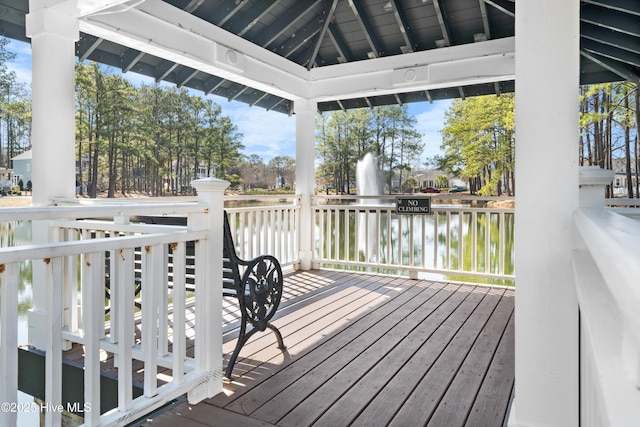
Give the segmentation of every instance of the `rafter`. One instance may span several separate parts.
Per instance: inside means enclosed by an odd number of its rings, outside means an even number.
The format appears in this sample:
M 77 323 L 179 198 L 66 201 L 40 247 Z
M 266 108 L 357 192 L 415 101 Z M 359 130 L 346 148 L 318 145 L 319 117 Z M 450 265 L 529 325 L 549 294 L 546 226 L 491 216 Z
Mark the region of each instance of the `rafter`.
M 252 107 L 256 105 L 265 98 L 269 95 L 269 94 L 265 92 L 265 93 L 250 104 L 251 108 Z
M 285 58 L 289 58 L 297 52 L 299 52 L 304 49 L 306 44 L 312 41 L 320 32 L 322 28 L 321 23 L 315 23 L 314 27 L 305 28 L 305 34 L 297 34 L 295 38 L 290 39 L 288 43 L 284 44 L 278 51 L 279 54 Z
M 590 5 L 586 5 L 581 8 L 580 18 L 582 22 L 587 22 L 611 30 L 636 37 L 640 37 L 640 25 L 638 25 L 638 19 L 629 14 L 620 12 L 616 10 Z
M 219 7 L 219 9 L 224 10 L 229 10 L 229 12 L 224 15 L 216 24 L 220 27 L 222 27 L 242 9 L 248 2 L 231 0 L 227 0 L 224 4 Z
M 622 0 L 584 0 L 581 2 L 599 6 L 622 12 L 636 15 L 640 17 L 640 2 L 636 1 Z
M 283 102 L 286 101 L 282 98 L 278 98 L 280 99 L 277 99 L 276 103 L 271 106 L 265 109 L 268 111 L 275 109 L 275 108 Z
M 413 38 L 409 24 L 405 14 L 404 10 L 397 0 L 390 0 L 390 4 L 396 21 L 398 25 L 404 41 L 408 51 L 412 52 L 416 50 L 417 45 Z
M 635 37 L 621 33 L 616 33 L 586 22 L 580 22 L 580 33 L 582 38 L 596 41 L 603 44 L 626 50 L 640 55 L 640 41 Z
M 174 62 L 168 61 L 163 61 L 163 63 L 156 68 L 156 72 L 155 79 L 156 83 L 157 83 L 165 79 L 172 72 L 180 65 Z
M 433 4 L 436 14 L 441 30 L 443 37 L 444 42 L 444 46 L 450 46 L 451 44 L 450 33 L 448 27 L 444 18 L 445 13 L 444 12 L 441 4 L 441 0 L 433 0 Z
M 487 10 L 486 5 L 484 0 L 479 0 L 479 5 L 482 18 L 484 32 L 486 39 L 487 40 L 491 39 L 491 33 Z
M 123 73 L 130 71 L 135 65 L 137 63 L 145 56 L 144 52 L 141 52 L 134 49 L 128 49 L 122 57 L 122 64 L 121 68 Z
M 247 86 L 243 87 L 239 90 L 232 96 L 228 97 L 228 102 L 234 101 L 236 99 L 241 95 L 247 90 L 249 89 Z
M 193 14 L 194 11 L 203 4 L 205 0 L 193 0 L 183 9 L 188 13 Z
M 232 30 L 232 32 L 237 33 L 238 36 L 243 36 L 252 28 L 255 23 L 260 21 L 265 16 L 273 10 L 281 1 L 277 0 L 272 2 L 260 2 L 250 8 L 242 18 L 234 21 L 233 25 L 228 28 L 239 28 L 239 31 Z
M 635 54 L 615 47 L 604 45 L 595 41 L 582 39 L 581 44 L 581 49 L 608 58 L 624 63 L 630 64 L 640 68 L 640 55 Z
M 515 17 L 515 5 L 513 1 L 501 0 L 484 0 L 485 3 L 492 6 L 502 12 L 512 17 Z
M 199 73 L 199 70 L 190 69 L 186 66 L 185 68 L 182 72 L 178 73 L 176 81 L 176 85 L 179 89 L 185 85 Z
M 310 11 L 318 5 L 322 0 L 316 0 L 312 2 L 297 2 L 284 14 L 278 18 L 264 31 L 255 37 L 256 43 L 266 48 L 272 44 L 276 39 L 282 35 L 292 27 Z
M 344 41 L 344 40 L 340 34 L 339 30 L 335 24 L 330 23 L 327 32 L 339 55 L 338 62 L 350 62 L 352 58 L 352 55 L 347 44 Z M 342 61 L 339 60 L 342 58 Z
M 351 8 L 354 13 L 357 20 L 358 21 L 371 50 L 373 57 L 380 57 L 382 52 L 372 27 L 370 24 L 363 7 L 359 0 L 349 0 L 349 4 Z
M 585 57 L 594 62 L 625 80 L 636 82 L 640 82 L 640 75 L 621 63 L 599 55 L 581 49 L 580 54 Z
M 424 93 L 429 103 L 433 103 L 433 100 L 431 94 L 429 90 L 425 90 Z
M 338 0 L 333 0 L 330 5 L 329 10 L 325 13 L 324 21 L 321 29 L 319 33 L 310 58 L 308 64 L 307 68 L 310 69 L 315 62 L 319 50 L 332 19 L 338 2 Z
M 96 50 L 103 41 L 103 39 L 89 35 L 86 35 L 78 41 L 78 56 L 80 62 L 84 61 Z
M 207 82 L 207 86 L 209 86 L 207 89 L 206 86 L 204 91 L 206 95 L 213 93 L 223 84 L 225 80 L 221 78 L 218 78 L 214 77 L 214 78 Z

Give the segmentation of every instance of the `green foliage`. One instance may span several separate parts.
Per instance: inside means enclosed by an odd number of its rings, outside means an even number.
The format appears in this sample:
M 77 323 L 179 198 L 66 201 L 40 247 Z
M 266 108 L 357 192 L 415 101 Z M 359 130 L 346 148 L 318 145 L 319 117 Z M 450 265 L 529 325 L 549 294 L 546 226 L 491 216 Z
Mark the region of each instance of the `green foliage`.
M 0 142 L 0 167 L 11 168 L 11 158 L 27 150 L 30 146 L 31 126 L 31 106 L 28 88 L 22 83 L 18 82 L 15 72 L 10 71 L 7 64 L 15 59 L 15 54 L 6 50 L 9 40 L 0 36 Z
M 451 173 L 468 179 L 471 184 L 471 191 L 483 195 L 502 194 L 513 195 L 515 134 L 514 129 L 514 95 L 503 95 L 499 97 L 493 96 L 484 96 L 455 100 L 445 115 L 445 125 L 442 131 L 444 156 L 438 160 L 440 167 Z
M 167 194 L 184 194 L 190 192 L 190 182 L 202 173 L 212 172 L 215 177 L 228 180 L 235 185 L 241 184 L 240 169 L 242 158 L 242 135 L 228 117 L 222 115 L 220 105 L 189 94 L 185 88 L 167 88 L 158 85 L 135 87 L 121 77 L 111 74 L 96 64 L 76 64 L 76 132 L 77 162 L 84 166 L 79 180 L 88 184 L 89 195 L 95 197 L 100 188 L 107 188 L 109 197 L 114 197 L 116 192 L 144 192 L 155 196 Z
M 448 187 L 449 183 L 449 180 L 447 176 L 442 174 L 436 177 L 435 182 L 436 186 L 440 188 Z
M 412 176 L 409 176 L 404 182 L 401 187 L 401 191 L 407 193 L 413 193 L 418 187 L 418 183 L 416 179 Z
M 399 174 L 401 182 L 404 173 L 409 173 L 423 149 L 422 135 L 414 129 L 416 122 L 415 118 L 409 115 L 407 106 L 387 106 L 325 113 L 318 115 L 316 121 L 316 155 L 320 162 L 316 172 L 316 179 L 319 185 L 326 188 L 335 188 L 338 193 L 349 193 L 354 188 L 356 163 L 367 153 L 372 151 L 378 158 L 381 171 L 389 188 L 394 174 Z

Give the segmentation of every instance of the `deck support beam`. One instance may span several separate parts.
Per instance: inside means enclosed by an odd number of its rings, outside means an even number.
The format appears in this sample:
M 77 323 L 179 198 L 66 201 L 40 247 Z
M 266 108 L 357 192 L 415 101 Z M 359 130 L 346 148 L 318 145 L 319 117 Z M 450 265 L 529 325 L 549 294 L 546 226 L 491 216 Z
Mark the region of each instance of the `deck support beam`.
M 579 426 L 579 387 L 578 307 L 571 262 L 574 234 L 573 215 L 578 206 L 578 181 L 577 144 L 579 137 L 578 87 L 579 81 L 579 1 L 540 0 L 533 2 L 516 2 L 516 126 L 518 130 L 516 154 L 516 211 L 515 227 L 516 293 L 515 398 L 510 417 L 509 426 Z

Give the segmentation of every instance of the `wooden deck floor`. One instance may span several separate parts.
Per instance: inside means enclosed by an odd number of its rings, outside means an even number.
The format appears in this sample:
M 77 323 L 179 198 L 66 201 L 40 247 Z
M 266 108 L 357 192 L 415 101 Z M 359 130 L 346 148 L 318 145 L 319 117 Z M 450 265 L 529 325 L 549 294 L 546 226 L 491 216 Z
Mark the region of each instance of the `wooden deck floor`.
M 144 424 L 150 426 L 346 426 L 502 426 L 506 415 L 514 382 L 514 290 L 508 289 L 415 280 L 397 277 L 318 270 L 288 274 L 285 278 L 286 298 L 274 322 L 283 334 L 287 348 L 284 353 L 277 349 L 274 334 L 267 332 L 255 336 L 244 348 L 234 371 L 234 382 L 225 385 L 224 392 L 197 405 L 178 403 L 164 412 L 150 416 Z M 234 346 L 235 321 L 230 310 L 223 349 L 228 357 Z

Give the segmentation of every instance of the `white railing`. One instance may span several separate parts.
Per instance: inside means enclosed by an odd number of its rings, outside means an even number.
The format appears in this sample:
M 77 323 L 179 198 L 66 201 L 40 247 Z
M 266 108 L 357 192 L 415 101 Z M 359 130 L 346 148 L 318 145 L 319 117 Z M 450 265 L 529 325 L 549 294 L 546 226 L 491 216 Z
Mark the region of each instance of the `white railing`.
M 581 421 L 584 426 L 619 426 L 640 425 L 640 280 L 640 222 L 611 209 L 604 209 L 604 186 L 612 178 L 605 172 L 594 170 L 586 170 L 586 174 L 580 173 L 591 181 L 586 186 L 582 180 L 581 207 L 576 213 L 575 222 L 579 238 L 573 258 L 573 265 L 580 312 L 580 349 Z M 595 179 L 601 174 L 601 186 L 597 185 Z
M 264 199 L 269 205 L 259 205 L 244 207 L 233 207 L 228 205 L 236 205 L 250 202 L 254 198 L 232 196 L 225 199 L 226 209 L 228 214 L 230 226 L 240 259 L 249 260 L 264 254 L 270 254 L 277 258 L 282 266 L 297 266 L 299 262 L 299 237 L 298 233 L 300 220 L 300 209 L 299 198 L 295 197 L 291 200 L 285 199 L 281 196 Z
M 45 306 L 36 308 L 43 314 L 45 364 L 45 426 L 55 426 L 61 423 L 61 409 L 68 408 L 62 400 L 62 353 L 75 343 L 84 346 L 84 402 L 73 402 L 74 408 L 84 409 L 85 425 L 126 425 L 186 392 L 193 403 L 210 396 L 221 390 L 222 378 L 221 329 L 221 291 L 216 293 L 210 276 L 216 269 L 211 267 L 209 240 L 222 236 L 222 196 L 218 211 L 203 203 L 177 204 L 110 204 L 98 206 L 67 206 L 0 210 L 0 221 L 27 220 L 46 225 L 50 242 L 0 249 L 0 402 L 17 403 L 18 339 L 17 321 L 19 264 L 30 260 L 34 270 L 34 285 L 36 270 L 43 271 L 39 291 L 45 291 Z M 105 354 L 113 354 L 118 374 L 118 407 L 101 415 L 100 400 L 100 366 Z M 128 216 L 141 215 L 185 215 L 190 219 L 187 227 L 152 226 L 126 223 Z M 133 366 L 136 361 L 142 361 L 144 368 L 144 390 L 142 396 L 133 399 Z M 188 257 L 193 265 L 196 297 L 188 304 L 185 291 Z M 16 425 L 17 411 L 0 412 L 0 425 Z M 143 285 L 139 296 L 140 310 L 134 308 L 134 288 L 137 282 Z M 105 287 L 108 282 L 111 294 L 109 315 L 105 313 Z M 210 314 L 215 303 L 220 303 L 220 316 Z M 65 218 L 101 218 L 101 221 L 65 220 Z M 218 221 L 210 221 L 211 212 L 220 212 Z M 220 354 L 213 350 L 216 338 L 220 340 Z M 210 230 L 212 223 L 218 224 L 219 234 Z M 193 246 L 193 253 L 187 256 L 188 244 Z M 195 349 L 187 354 L 188 341 Z M 166 274 L 171 263 L 172 273 Z M 220 278 L 222 253 L 220 249 Z M 136 262 L 136 251 L 141 258 Z
M 513 209 L 477 207 L 466 204 L 451 204 L 447 198 L 431 205 L 431 215 L 400 215 L 395 213 L 394 196 L 344 197 L 315 196 L 312 201 L 315 229 L 315 247 L 314 262 L 324 265 L 366 269 L 385 269 L 409 272 L 413 277 L 422 272 L 445 274 L 460 277 L 478 277 L 513 281 Z M 479 198 L 468 198 L 468 203 L 478 204 Z
M 17 322 L 19 263 L 27 261 L 43 267 L 46 293 L 46 307 L 38 307 L 46 317 L 42 323 L 47 329 L 39 332 L 46 338 L 42 349 L 46 351 L 46 408 L 58 408 L 62 403 L 62 354 L 75 343 L 84 346 L 85 407 L 85 425 L 123 425 L 133 421 L 186 392 L 194 403 L 210 395 L 222 379 L 222 355 L 210 350 L 216 347 L 213 337 L 221 339 L 222 321 L 212 321 L 212 300 L 220 300 L 222 292 L 212 294 L 207 247 L 212 235 L 206 224 L 211 224 L 211 207 L 203 203 L 176 203 L 66 200 L 55 207 L 0 210 L 0 221 L 28 220 L 45 225 L 49 243 L 0 249 L 0 402 L 17 402 L 18 340 Z M 231 227 L 240 257 L 250 259 L 262 253 L 274 254 L 285 265 L 295 266 L 298 261 L 298 242 L 299 206 L 294 197 L 292 202 L 276 206 L 263 203 L 253 207 L 227 207 Z M 101 415 L 100 404 L 100 362 L 108 353 L 113 355 L 118 374 L 118 407 Z M 187 226 L 148 224 L 133 221 L 140 217 L 188 217 Z M 132 395 L 133 367 L 137 360 L 144 364 L 143 395 L 134 399 Z M 45 411 L 45 425 L 60 425 L 60 411 Z M 2 412 L 0 416 L 0 424 L 10 426 L 16 424 L 16 412 Z M 222 240 L 222 216 L 214 242 Z M 109 289 L 108 314 L 105 310 L 105 289 Z M 233 197 L 229 204 L 233 206 L 239 198 Z M 187 354 L 188 341 L 194 349 Z M 143 291 L 135 296 L 139 284 Z

